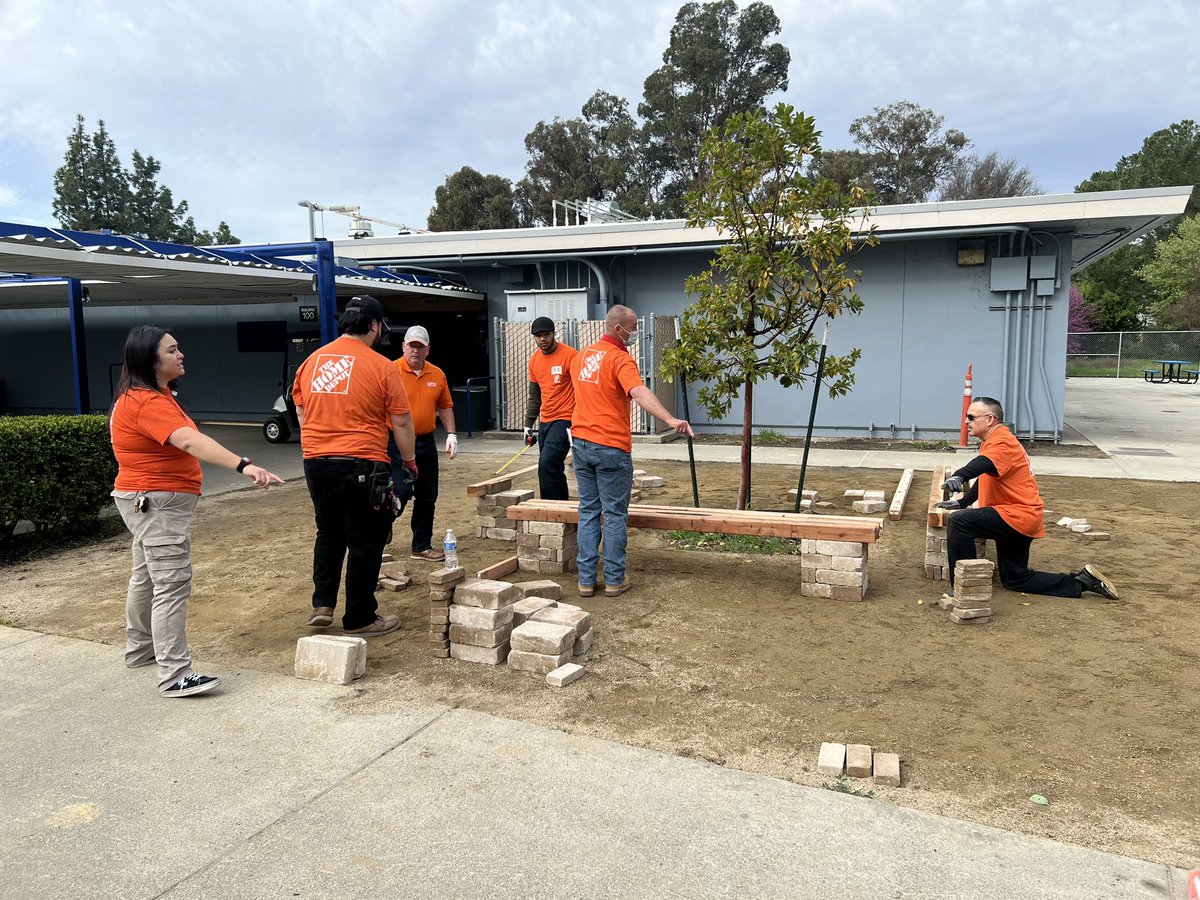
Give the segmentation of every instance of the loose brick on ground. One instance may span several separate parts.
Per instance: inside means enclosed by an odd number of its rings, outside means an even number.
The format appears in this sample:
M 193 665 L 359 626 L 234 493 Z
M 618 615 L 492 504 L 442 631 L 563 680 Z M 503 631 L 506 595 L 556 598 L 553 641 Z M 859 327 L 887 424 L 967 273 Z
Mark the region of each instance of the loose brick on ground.
M 367 648 L 365 639 L 349 636 L 313 635 L 300 638 L 297 644 L 294 667 L 295 677 L 341 685 L 348 684 L 365 673 Z
M 818 773 L 836 777 L 842 775 L 844 770 L 847 749 L 845 744 L 834 742 L 823 742 L 820 749 L 818 763 Z
M 874 783 L 882 786 L 901 787 L 900 771 L 900 759 L 898 754 L 877 752 L 874 756 Z
M 585 671 L 584 666 L 573 663 L 567 663 L 546 674 L 546 681 L 549 686 L 556 687 L 564 687 L 572 683 L 582 677 Z
M 857 778 L 866 778 L 872 776 L 872 763 L 873 749 L 870 745 L 856 744 L 849 744 L 846 748 L 846 775 Z

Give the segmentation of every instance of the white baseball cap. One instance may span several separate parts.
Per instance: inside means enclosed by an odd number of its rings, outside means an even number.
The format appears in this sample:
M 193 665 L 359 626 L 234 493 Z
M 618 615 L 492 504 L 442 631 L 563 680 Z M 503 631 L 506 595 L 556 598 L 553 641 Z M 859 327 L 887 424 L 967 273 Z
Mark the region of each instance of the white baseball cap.
M 412 326 L 405 332 L 403 343 L 417 342 L 429 347 L 430 341 L 428 330 L 421 326 Z

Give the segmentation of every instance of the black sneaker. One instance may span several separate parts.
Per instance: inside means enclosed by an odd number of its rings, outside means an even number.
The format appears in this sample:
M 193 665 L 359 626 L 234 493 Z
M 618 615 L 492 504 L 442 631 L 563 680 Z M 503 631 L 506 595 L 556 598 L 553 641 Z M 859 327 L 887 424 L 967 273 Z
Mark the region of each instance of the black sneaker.
M 1084 591 L 1095 593 L 1100 595 L 1111 601 L 1119 601 L 1119 594 L 1115 586 L 1097 567 L 1088 564 L 1074 576 L 1082 585 Z
M 162 697 L 184 697 L 203 693 L 220 686 L 220 678 L 213 676 L 204 676 L 194 673 L 186 676 L 178 682 L 160 693 Z

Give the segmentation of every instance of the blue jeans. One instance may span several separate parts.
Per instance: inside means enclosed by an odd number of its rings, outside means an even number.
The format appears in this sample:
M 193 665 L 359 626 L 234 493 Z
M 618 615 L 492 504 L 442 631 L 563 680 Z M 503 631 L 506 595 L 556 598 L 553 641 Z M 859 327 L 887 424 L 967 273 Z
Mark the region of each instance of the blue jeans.
M 600 545 L 603 536 L 605 585 L 623 584 L 626 572 L 627 526 L 633 467 L 630 452 L 597 444 L 576 437 L 573 443 L 574 469 L 580 494 L 577 562 L 579 584 L 592 585 L 596 584 Z
M 565 458 L 570 449 L 567 432 L 571 424 L 569 420 L 557 420 L 547 423 L 541 423 L 539 430 L 539 454 L 538 471 L 541 499 L 564 500 L 569 499 L 569 490 L 565 472 Z

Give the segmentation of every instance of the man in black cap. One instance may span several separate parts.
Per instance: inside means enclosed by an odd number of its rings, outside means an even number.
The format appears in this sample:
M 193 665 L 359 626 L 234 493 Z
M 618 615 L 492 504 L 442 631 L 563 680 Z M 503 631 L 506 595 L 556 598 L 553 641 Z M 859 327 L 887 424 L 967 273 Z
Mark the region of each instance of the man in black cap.
M 569 491 L 565 473 L 565 458 L 570 448 L 569 430 L 574 409 L 574 390 L 567 364 L 577 355 L 576 349 L 555 340 L 555 322 L 551 318 L 543 316 L 535 319 L 530 328 L 537 346 L 528 363 L 529 392 L 525 418 L 525 445 L 540 444 L 538 473 L 541 499 L 569 500 Z M 539 418 L 542 423 L 536 435 L 532 427 Z

